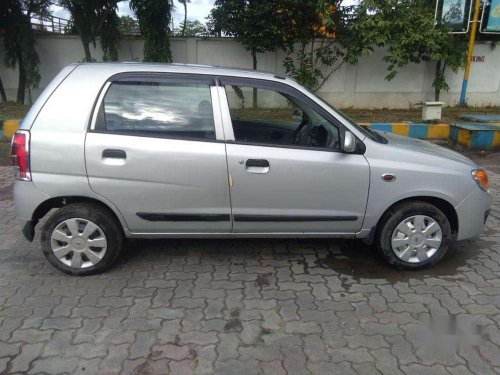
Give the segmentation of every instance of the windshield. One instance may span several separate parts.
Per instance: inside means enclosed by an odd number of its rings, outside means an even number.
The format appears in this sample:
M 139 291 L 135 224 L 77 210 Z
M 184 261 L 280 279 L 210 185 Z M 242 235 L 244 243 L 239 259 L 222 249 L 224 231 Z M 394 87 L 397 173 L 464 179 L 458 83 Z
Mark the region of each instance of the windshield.
M 356 122 L 340 111 L 331 105 L 315 93 L 309 91 L 313 96 L 333 110 L 350 124 L 362 133 L 372 140 L 379 143 L 388 143 L 387 139 L 383 137 L 380 133 L 368 127 L 358 125 Z

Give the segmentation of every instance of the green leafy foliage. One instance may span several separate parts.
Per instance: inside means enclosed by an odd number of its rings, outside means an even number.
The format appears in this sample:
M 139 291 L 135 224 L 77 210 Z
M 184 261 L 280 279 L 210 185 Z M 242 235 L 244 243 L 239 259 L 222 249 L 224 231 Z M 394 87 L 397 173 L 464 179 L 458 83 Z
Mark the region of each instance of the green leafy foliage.
M 208 28 L 213 35 L 234 37 L 240 41 L 244 47 L 254 55 L 254 66 L 256 62 L 255 54 L 276 50 L 284 45 L 283 30 L 284 23 L 282 21 L 284 17 L 281 6 L 282 1 L 270 0 L 271 1 L 259 0 L 216 0 L 213 8 L 208 18 Z
M 89 62 L 94 61 L 90 51 L 90 43 L 95 47 L 97 37 L 101 38 L 101 47 L 103 51 L 103 59 L 106 61 L 116 61 L 118 58 L 117 46 L 119 42 L 119 20 L 116 13 L 118 0 L 59 0 L 59 4 L 70 12 L 71 16 L 72 26 L 78 33 L 83 44 L 85 56 L 85 61 Z
M 377 45 L 386 47 L 386 53 L 383 60 L 388 63 L 386 79 L 390 80 L 394 78 L 400 69 L 410 63 L 436 62 L 436 71 L 433 86 L 435 87 L 437 100 L 440 90 L 449 90 L 445 77 L 445 71 L 448 66 L 454 73 L 464 66 L 466 59 L 466 40 L 463 35 L 454 35 L 449 33 L 450 30 L 441 24 L 435 25 L 434 18 L 435 5 L 432 1 L 412 0 L 363 0 L 357 10 L 358 20 L 356 31 L 375 41 Z
M 144 61 L 153 62 L 171 62 L 172 60 L 169 37 L 170 32 L 171 12 L 173 5 L 172 0 L 130 0 L 130 7 L 138 18 L 141 32 L 145 39 L 144 48 Z
M 322 87 L 329 78 L 346 63 L 353 64 L 357 63 L 360 57 L 372 53 L 374 41 L 362 34 L 356 32 L 357 16 L 354 6 L 345 6 L 342 0 L 284 0 L 283 5 L 285 20 L 285 29 L 289 32 L 285 33 L 285 48 L 286 56 L 284 62 L 285 71 L 302 84 L 315 91 Z
M 102 26 L 100 30 L 100 42 L 103 53 L 103 61 L 118 61 L 118 51 L 117 47 L 119 44 L 121 35 L 119 29 L 120 22 L 119 18 L 115 12 L 108 12 L 105 17 Z
M 208 19 L 208 28 L 213 35 L 222 36 L 233 36 L 241 42 L 245 49 L 251 52 L 253 69 L 257 69 L 257 54 L 266 52 L 273 51 L 284 46 L 284 25 L 283 21 L 284 15 L 281 1 L 277 0 L 216 0 L 214 6 Z M 257 89 L 253 89 L 252 105 L 256 109 L 258 101 L 257 94 Z M 235 92 L 239 95 L 239 93 L 235 88 Z
M 140 33 L 137 20 L 127 15 L 125 16 L 120 16 L 119 21 L 119 27 L 121 34 L 126 35 L 136 35 Z
M 178 0 L 179 3 L 183 4 L 184 10 L 184 20 L 181 26 L 182 31 L 181 32 L 181 36 L 186 36 L 187 20 L 187 3 L 190 3 L 190 0 Z
M 31 88 L 38 87 L 41 77 L 39 71 L 39 57 L 35 47 L 35 40 L 33 31 L 31 27 L 31 17 L 36 15 L 39 16 L 44 16 L 48 14 L 48 8 L 51 2 L 50 0 L 3 0 L 0 4 L 0 24 L 4 31 L 5 65 L 10 69 L 18 68 L 19 78 L 17 96 L 17 102 L 22 105 L 25 100 L 25 95 L 26 91 L 30 92 Z
M 199 20 L 192 21 L 188 20 L 185 24 L 182 21 L 179 28 L 174 30 L 174 36 L 193 37 L 204 37 L 209 36 L 209 32 L 206 25 L 202 24 Z

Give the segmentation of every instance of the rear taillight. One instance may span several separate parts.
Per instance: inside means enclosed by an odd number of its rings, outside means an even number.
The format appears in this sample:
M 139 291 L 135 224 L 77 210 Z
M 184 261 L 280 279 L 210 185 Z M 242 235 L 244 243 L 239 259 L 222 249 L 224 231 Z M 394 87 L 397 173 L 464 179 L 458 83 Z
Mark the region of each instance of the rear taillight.
M 30 136 L 29 132 L 20 130 L 15 133 L 12 139 L 11 150 L 11 158 L 12 164 L 18 168 L 17 176 L 16 177 L 18 180 L 31 181 L 30 165 L 29 154 L 29 146 Z

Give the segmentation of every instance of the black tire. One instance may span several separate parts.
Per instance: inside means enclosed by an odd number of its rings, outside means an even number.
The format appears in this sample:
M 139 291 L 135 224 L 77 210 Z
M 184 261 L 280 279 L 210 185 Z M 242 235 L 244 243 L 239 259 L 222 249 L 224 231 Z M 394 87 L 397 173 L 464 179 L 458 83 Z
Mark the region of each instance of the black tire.
M 124 237 L 121 225 L 112 213 L 107 209 L 97 204 L 89 203 L 76 203 L 69 204 L 59 209 L 50 216 L 43 227 L 41 234 L 41 239 L 42 251 L 49 262 L 57 269 L 67 274 L 74 276 L 83 276 L 102 273 L 113 266 L 122 250 Z M 59 261 L 52 251 L 51 242 L 51 237 L 52 233 L 57 226 L 64 221 L 72 218 L 77 218 L 89 220 L 96 224 L 103 232 L 106 238 L 107 246 L 105 254 L 97 264 L 86 268 L 75 269 Z
M 452 233 L 449 221 L 445 214 L 435 206 L 429 203 L 422 201 L 411 201 L 404 202 L 395 206 L 385 213 L 379 223 L 375 241 L 378 250 L 387 263 L 401 269 L 410 269 L 414 270 L 428 267 L 436 263 L 445 255 L 452 240 Z M 404 220 L 415 215 L 424 215 L 433 219 L 440 225 L 442 233 L 442 239 L 441 244 L 435 253 L 426 260 L 418 263 L 411 263 L 398 258 L 392 248 L 391 242 L 393 233 L 396 227 Z

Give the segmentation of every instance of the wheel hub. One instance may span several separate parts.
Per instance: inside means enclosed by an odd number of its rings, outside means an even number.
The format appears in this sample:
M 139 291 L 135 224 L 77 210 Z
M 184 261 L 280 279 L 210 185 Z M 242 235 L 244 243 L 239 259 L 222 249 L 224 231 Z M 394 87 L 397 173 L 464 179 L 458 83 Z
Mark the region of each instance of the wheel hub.
M 399 259 L 409 263 L 420 263 L 426 261 L 435 254 L 441 245 L 442 239 L 442 231 L 440 226 L 437 221 L 430 217 L 425 215 L 414 215 L 403 220 L 395 227 L 391 240 L 392 250 Z
M 53 254 L 60 262 L 69 267 L 77 269 L 86 268 L 94 266 L 102 260 L 107 250 L 107 241 L 103 230 L 96 224 L 89 220 L 80 218 L 70 218 L 58 224 L 53 231 L 51 237 L 51 246 Z
M 425 239 L 422 235 L 418 234 L 413 234 L 410 238 L 410 243 L 414 245 L 414 246 L 418 246 L 422 245 Z
M 74 249 L 75 250 L 80 251 L 84 250 L 87 246 L 87 241 L 82 238 L 76 238 L 71 241 L 71 244 Z

